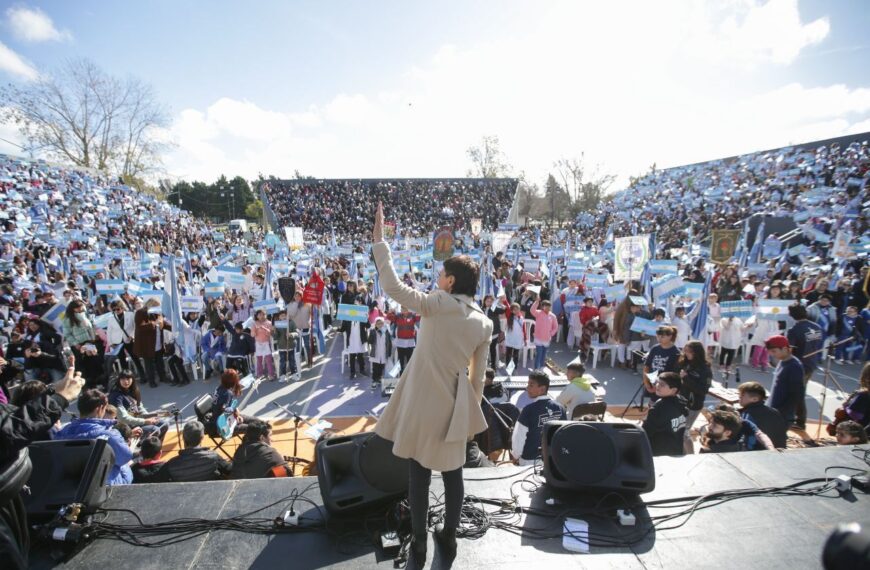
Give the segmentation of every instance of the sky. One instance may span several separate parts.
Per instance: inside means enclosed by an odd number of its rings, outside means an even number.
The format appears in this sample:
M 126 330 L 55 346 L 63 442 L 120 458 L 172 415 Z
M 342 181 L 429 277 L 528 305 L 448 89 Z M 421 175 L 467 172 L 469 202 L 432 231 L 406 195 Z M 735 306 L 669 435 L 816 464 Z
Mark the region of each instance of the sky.
M 513 172 L 542 185 L 556 160 L 584 156 L 586 163 L 618 176 L 617 187 L 652 165 L 667 167 L 870 130 L 870 3 L 860 0 L 830 2 L 821 0 L 618 2 L 483 0 L 420 2 L 157 0 L 146 2 L 60 1 L 0 2 L 0 82 L 23 83 L 53 72 L 69 57 L 86 57 L 116 76 L 132 75 L 154 86 L 170 122 L 157 135 L 173 144 L 161 167 L 169 178 L 212 181 L 222 175 L 290 177 L 296 171 L 316 177 L 464 177 L 470 165 L 466 150 L 486 136 L 497 136 Z M 9 125 L 0 125 L 0 138 L 21 141 Z M 12 146 L 0 140 L 0 152 L 15 152 Z

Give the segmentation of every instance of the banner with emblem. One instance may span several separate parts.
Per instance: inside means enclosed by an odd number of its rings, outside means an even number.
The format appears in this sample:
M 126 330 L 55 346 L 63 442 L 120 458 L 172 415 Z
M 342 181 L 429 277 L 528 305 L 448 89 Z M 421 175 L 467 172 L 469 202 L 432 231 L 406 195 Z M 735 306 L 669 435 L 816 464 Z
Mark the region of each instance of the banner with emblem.
M 614 281 L 624 281 L 628 279 L 632 279 L 639 278 L 645 265 L 649 259 L 649 235 L 647 234 L 617 238 L 616 237 L 614 251 L 615 256 L 614 263 Z

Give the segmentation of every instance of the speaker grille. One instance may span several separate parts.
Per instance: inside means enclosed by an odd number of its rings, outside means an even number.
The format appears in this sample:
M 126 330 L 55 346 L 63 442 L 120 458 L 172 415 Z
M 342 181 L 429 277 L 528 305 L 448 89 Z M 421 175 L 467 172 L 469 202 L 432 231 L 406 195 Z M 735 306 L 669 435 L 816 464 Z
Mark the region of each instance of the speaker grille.
M 581 485 L 589 485 L 597 483 L 610 476 L 616 466 L 618 458 L 617 451 L 611 438 L 594 427 L 581 423 L 572 423 L 559 428 L 553 436 L 551 442 L 550 455 L 558 471 L 568 480 Z
M 392 494 L 406 491 L 408 483 L 408 461 L 397 457 L 392 454 L 392 442 L 377 436 L 373 436 L 367 439 L 360 449 L 360 457 L 359 462 L 362 475 L 365 482 L 382 493 Z

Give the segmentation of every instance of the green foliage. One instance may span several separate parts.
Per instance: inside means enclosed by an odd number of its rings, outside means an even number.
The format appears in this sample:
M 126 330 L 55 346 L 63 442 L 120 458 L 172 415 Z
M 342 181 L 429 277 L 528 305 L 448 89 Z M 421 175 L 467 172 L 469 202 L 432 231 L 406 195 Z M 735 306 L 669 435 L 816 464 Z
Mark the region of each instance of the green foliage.
M 248 219 L 258 220 L 262 218 L 263 214 L 263 203 L 259 199 L 255 199 L 255 200 L 247 205 L 245 211 L 245 217 Z
M 190 212 L 195 216 L 212 220 L 219 223 L 244 217 L 251 218 L 259 218 L 262 214 L 262 204 L 256 199 L 248 182 L 238 175 L 229 181 L 223 174 L 218 180 L 210 184 L 198 181 L 189 182 L 181 181 L 171 186 L 166 195 L 167 202 L 177 205 Z M 252 216 L 248 214 L 249 207 L 256 202 L 259 206 L 259 214 Z M 251 212 L 257 212 L 255 207 Z

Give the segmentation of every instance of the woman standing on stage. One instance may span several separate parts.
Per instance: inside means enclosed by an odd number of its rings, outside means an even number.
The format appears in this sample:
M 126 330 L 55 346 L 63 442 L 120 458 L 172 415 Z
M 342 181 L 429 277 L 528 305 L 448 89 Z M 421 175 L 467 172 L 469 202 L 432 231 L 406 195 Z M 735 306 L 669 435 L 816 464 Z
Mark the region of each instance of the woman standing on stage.
M 478 282 L 479 266 L 467 256 L 456 256 L 446 260 L 437 281 L 438 289 L 428 294 L 413 289 L 400 281 L 393 266 L 389 246 L 383 239 L 383 206 L 379 203 L 373 230 L 373 252 L 382 290 L 399 304 L 421 316 L 416 350 L 376 427 L 377 434 L 393 443 L 393 452 L 396 456 L 409 459 L 409 500 L 412 524 L 412 553 L 418 567 L 423 567 L 426 555 L 429 484 L 432 470 L 441 471 L 445 489 L 445 516 L 443 524 L 435 527 L 435 538 L 450 559 L 456 555 L 456 536 L 464 493 L 462 470 L 466 455 L 466 441 L 488 427 L 480 407 L 493 323 L 473 301 Z

